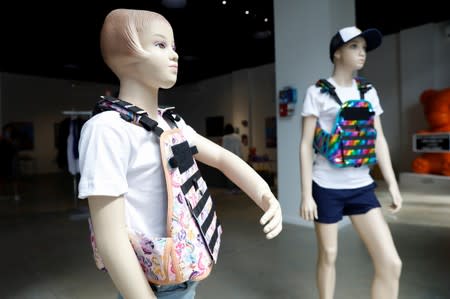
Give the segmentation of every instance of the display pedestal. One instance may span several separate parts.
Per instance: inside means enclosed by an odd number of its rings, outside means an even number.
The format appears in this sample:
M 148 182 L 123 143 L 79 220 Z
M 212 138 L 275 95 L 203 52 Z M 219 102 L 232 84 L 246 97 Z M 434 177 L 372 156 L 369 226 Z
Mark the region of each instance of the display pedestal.
M 399 181 L 401 186 L 402 187 L 417 189 L 421 190 L 426 189 L 427 191 L 434 192 L 432 191 L 438 192 L 441 190 L 445 190 L 450 191 L 450 177 L 448 176 L 437 175 L 427 174 L 423 174 L 408 172 L 400 173 Z
M 406 202 L 425 203 L 425 204 L 450 205 L 450 177 L 446 176 L 427 174 L 421 174 L 409 172 L 400 173 L 399 182 L 399 186 L 402 194 L 405 194 L 404 199 Z

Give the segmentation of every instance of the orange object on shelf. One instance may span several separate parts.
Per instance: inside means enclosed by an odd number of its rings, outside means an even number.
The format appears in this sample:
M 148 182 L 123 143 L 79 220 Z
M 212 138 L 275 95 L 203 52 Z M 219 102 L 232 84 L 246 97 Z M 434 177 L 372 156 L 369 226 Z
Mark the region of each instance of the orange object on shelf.
M 429 125 L 428 129 L 419 131 L 416 133 L 427 133 L 450 132 L 450 88 L 440 90 L 428 89 L 423 92 L 420 97 L 420 101 L 423 106 L 425 116 Z M 439 175 L 450 176 L 450 152 L 426 152 L 415 158 L 412 164 L 412 169 L 415 173 L 426 174 L 435 174 Z

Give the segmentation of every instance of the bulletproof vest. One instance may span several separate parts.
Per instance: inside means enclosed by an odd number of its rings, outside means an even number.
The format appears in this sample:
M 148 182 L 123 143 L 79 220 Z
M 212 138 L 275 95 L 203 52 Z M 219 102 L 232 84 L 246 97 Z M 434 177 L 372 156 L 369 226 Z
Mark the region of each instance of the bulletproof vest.
M 364 99 L 364 94 L 373 87 L 361 77 L 355 78 L 360 94 L 360 99 L 351 99 L 342 103 L 337 94 L 333 85 L 325 79 L 320 79 L 315 85 L 320 88 L 320 93 L 326 93 L 339 104 L 340 108 L 338 112 L 331 132 L 325 131 L 320 125 L 318 120 L 315 130 L 313 146 L 317 153 L 322 155 L 336 167 L 357 167 L 376 164 L 376 160 L 375 145 L 377 133 L 374 124 L 375 113 L 370 102 Z
M 103 97 L 97 103 L 94 109 L 93 115 L 106 111 L 117 111 L 124 120 L 138 125 L 155 134 L 159 137 L 162 163 L 166 182 L 168 203 L 167 216 L 167 237 L 157 237 L 147 236 L 139 232 L 129 231 L 129 238 L 143 270 L 150 282 L 161 285 L 175 284 L 190 280 L 197 281 L 206 278 L 217 261 L 221 238 L 222 228 L 216 214 L 212 198 L 205 182 L 201 175 L 194 156 L 198 152 L 196 147 L 190 147 L 182 131 L 176 124 L 181 118 L 174 112 L 173 107 L 160 109 L 162 115 L 173 127 L 169 130 L 164 131 L 155 120 L 151 119 L 146 112 L 130 103 L 111 97 Z M 94 257 L 98 268 L 106 271 L 96 248 L 94 231 L 90 222 L 91 236 L 91 241 L 94 251 Z

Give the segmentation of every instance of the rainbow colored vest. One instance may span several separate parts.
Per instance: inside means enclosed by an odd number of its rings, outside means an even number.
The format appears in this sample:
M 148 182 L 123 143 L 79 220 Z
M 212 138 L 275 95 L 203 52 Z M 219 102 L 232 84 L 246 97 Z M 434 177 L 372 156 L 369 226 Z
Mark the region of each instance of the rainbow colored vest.
M 217 261 L 221 238 L 222 228 L 215 212 L 214 204 L 206 184 L 201 175 L 193 155 L 198 153 L 196 147 L 190 147 L 182 131 L 176 127 L 176 122 L 180 120 L 179 116 L 174 113 L 173 108 L 163 109 L 163 117 L 175 127 L 165 131 L 159 127 L 157 122 L 150 118 L 145 111 L 127 102 L 111 97 L 104 97 L 97 102 L 93 114 L 111 110 L 119 112 L 121 117 L 125 120 L 141 126 L 159 136 L 161 153 L 168 196 L 167 225 L 167 237 L 157 237 L 147 236 L 137 231 L 129 231 L 129 238 L 141 266 L 149 282 L 160 285 L 175 284 L 190 280 L 197 281 L 206 278 L 209 274 L 213 265 Z M 102 270 L 107 272 L 97 249 L 93 227 L 89 219 L 91 235 L 91 242 L 94 252 L 94 257 L 97 267 Z
M 320 93 L 326 93 L 339 104 L 340 108 L 337 114 L 335 122 L 331 132 L 323 130 L 317 120 L 313 145 L 316 152 L 322 155 L 336 167 L 357 167 L 376 164 L 375 144 L 377 133 L 374 127 L 374 119 L 375 113 L 370 102 L 364 99 L 364 94 L 373 87 L 365 79 L 358 77 L 355 78 L 361 98 L 347 101 L 342 103 L 335 91 L 335 87 L 328 81 L 324 79 L 320 79 L 315 85 L 320 88 Z

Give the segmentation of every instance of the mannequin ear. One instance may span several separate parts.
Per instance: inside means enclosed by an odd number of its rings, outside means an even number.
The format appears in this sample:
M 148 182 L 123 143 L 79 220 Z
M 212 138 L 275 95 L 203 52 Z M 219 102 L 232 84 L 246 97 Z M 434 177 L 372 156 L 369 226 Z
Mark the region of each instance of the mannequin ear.
M 337 49 L 333 55 L 334 61 L 339 60 L 341 57 L 340 49 L 338 49 L 338 51 Z

